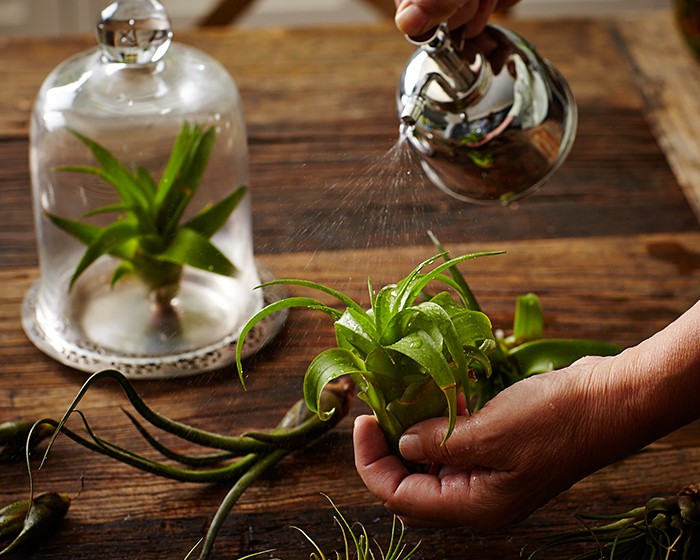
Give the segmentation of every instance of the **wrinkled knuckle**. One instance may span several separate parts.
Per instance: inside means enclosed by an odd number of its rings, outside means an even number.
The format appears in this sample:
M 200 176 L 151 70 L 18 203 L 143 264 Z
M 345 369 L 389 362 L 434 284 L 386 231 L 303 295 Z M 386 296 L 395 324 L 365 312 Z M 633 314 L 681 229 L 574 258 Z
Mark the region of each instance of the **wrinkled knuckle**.
M 465 461 L 466 456 L 467 456 L 473 452 L 475 442 L 470 441 L 469 445 L 462 441 L 458 440 L 457 438 L 449 437 L 445 442 L 441 440 L 437 442 L 438 455 L 440 458 L 440 462 L 444 464 L 456 466 L 462 465 Z
M 448 441 L 444 442 L 440 447 L 441 462 L 448 465 L 455 465 L 460 463 L 460 459 L 462 454 L 455 445 L 451 444 L 448 438 Z

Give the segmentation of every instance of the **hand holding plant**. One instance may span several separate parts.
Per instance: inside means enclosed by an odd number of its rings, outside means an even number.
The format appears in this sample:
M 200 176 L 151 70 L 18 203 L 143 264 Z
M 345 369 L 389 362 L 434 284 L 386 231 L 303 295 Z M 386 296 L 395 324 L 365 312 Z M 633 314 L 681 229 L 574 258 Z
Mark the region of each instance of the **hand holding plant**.
M 632 451 L 624 440 L 628 431 L 613 420 L 616 416 L 614 409 L 601 410 L 596 403 L 596 396 L 588 393 L 591 372 L 596 368 L 603 375 L 609 373 L 608 366 L 618 357 L 605 357 L 601 363 L 583 360 L 565 369 L 533 376 L 509 386 L 472 415 L 459 417 L 451 437 L 441 444 L 448 427 L 444 417 L 427 420 L 408 429 L 399 441 L 399 458 L 393 453 L 375 419 L 369 415 L 356 418 L 353 438 L 356 468 L 368 489 L 390 510 L 412 525 L 466 526 L 485 531 L 497 530 L 522 520 L 587 474 L 618 458 L 620 450 Z M 591 425 L 599 423 L 618 434 L 615 442 L 600 442 L 590 430 Z M 422 470 L 406 468 L 412 463 L 424 466 Z
M 368 310 L 342 293 L 314 282 L 299 280 L 276 280 L 270 284 L 286 283 L 312 289 L 333 296 L 346 309 L 342 311 L 309 297 L 290 297 L 269 305 L 253 317 L 243 329 L 238 346 L 257 321 L 281 309 L 300 306 L 321 311 L 334 321 L 337 347 L 325 350 L 310 362 L 304 381 L 304 398 L 311 411 L 318 411 L 318 399 L 327 383 L 346 375 L 352 376 L 359 390 L 358 396 L 370 406 L 387 439 L 391 450 L 397 454 L 400 435 L 409 427 L 428 418 L 446 415 L 448 422 L 442 444 L 451 436 L 458 414 L 458 396 L 463 395 L 469 411 L 475 412 L 500 391 L 518 381 L 535 374 L 565 366 L 588 354 L 614 354 L 620 350 L 617 346 L 601 342 L 573 339 L 560 340 L 543 339 L 544 321 L 539 299 L 532 293 L 518 298 L 512 335 L 506 336 L 495 335 L 490 319 L 481 309 L 469 286 L 457 268 L 458 264 L 475 258 L 498 254 L 494 252 L 473 253 L 450 259 L 438 240 L 432 238 L 440 253 L 422 262 L 398 283 L 385 286 L 375 294 L 370 280 Z M 435 283 L 444 289 L 432 295 L 427 292 Z M 242 379 L 242 366 L 239 350 L 236 362 Z M 440 260 L 445 260 L 426 273 L 426 268 Z
M 368 487 L 391 510 L 417 524 L 449 523 L 490 530 L 497 529 L 524 518 L 554 497 L 594 471 L 619 460 L 698 418 L 697 393 L 700 383 L 697 338 L 700 331 L 700 307 L 699 303 L 660 332 L 617 355 L 604 357 L 586 357 L 563 369 L 533 376 L 506 388 L 470 417 L 459 417 L 453 434 L 444 444 L 440 443 L 448 429 L 446 419 L 432 419 L 410 428 L 400 440 L 399 449 L 405 460 L 436 465 L 429 473 L 412 474 L 391 451 L 374 419 L 365 415 L 356 420 L 354 441 L 357 469 Z

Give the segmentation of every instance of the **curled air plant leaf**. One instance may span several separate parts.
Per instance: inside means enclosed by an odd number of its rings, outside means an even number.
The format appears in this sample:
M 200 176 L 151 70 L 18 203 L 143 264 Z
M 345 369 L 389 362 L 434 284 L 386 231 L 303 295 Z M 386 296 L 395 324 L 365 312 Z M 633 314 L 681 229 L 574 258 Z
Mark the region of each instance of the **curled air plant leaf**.
M 121 261 L 112 275 L 112 285 L 128 275 L 133 275 L 141 279 L 157 303 L 167 304 L 177 293 L 183 269 L 186 265 L 213 273 L 230 276 L 236 273 L 236 267 L 209 239 L 225 224 L 245 194 L 246 188 L 242 186 L 218 202 L 202 209 L 192 219 L 181 221 L 186 209 L 197 191 L 211 155 L 217 136 L 216 128 L 205 128 L 184 123 L 176 140 L 164 172 L 157 183 L 147 170 L 139 167 L 132 171 L 114 157 L 106 148 L 77 132 L 72 132 L 90 151 L 100 166 L 65 166 L 60 170 L 95 175 L 111 185 L 119 198 L 119 202 L 93 210 L 83 218 L 105 214 L 116 214 L 116 220 L 104 227 L 45 213 L 52 223 L 87 246 L 72 275 L 70 286 L 101 256 L 109 255 Z
M 114 370 L 105 370 L 94 374 L 88 378 L 60 421 L 47 418 L 36 422 L 36 426 L 47 424 L 55 427 L 42 461 L 42 466 L 57 436 L 61 433 L 88 449 L 152 474 L 179 481 L 204 483 L 227 482 L 232 485 L 212 519 L 198 559 L 203 560 L 208 558 L 222 524 L 240 496 L 252 483 L 289 454 L 304 447 L 326 433 L 348 414 L 354 387 L 349 377 L 327 386 L 321 398 L 321 408 L 330 421 L 323 421 L 300 400 L 289 409 L 275 428 L 264 431 L 251 431 L 235 436 L 206 431 L 171 419 L 156 412 L 146 404 L 122 373 Z M 89 389 L 103 379 L 118 382 L 140 419 L 133 414 L 126 413 L 140 435 L 167 460 L 158 460 L 136 453 L 100 437 L 94 432 L 85 416 L 76 408 Z M 145 424 L 181 439 L 181 443 L 198 446 L 206 451 L 190 454 L 175 450 L 162 444 L 145 428 Z M 75 412 L 82 420 L 85 434 L 80 434 L 66 426 L 67 420 Z
M 304 379 L 304 397 L 309 408 L 324 418 L 324 413 L 318 408 L 318 399 L 325 384 L 342 376 L 351 375 L 359 389 L 358 396 L 372 408 L 390 443 L 395 447 L 399 437 L 407 427 L 423 419 L 448 413 L 451 428 L 457 415 L 457 394 L 468 391 L 470 374 L 477 368 L 487 377 L 491 374 L 488 355 L 496 346 L 490 322 L 486 315 L 454 301 L 446 291 L 424 301 L 417 302 L 427 285 L 435 280 L 451 285 L 455 284 L 442 273 L 459 262 L 491 253 L 475 253 L 449 260 L 425 274 L 424 269 L 439 259 L 442 255 L 435 256 L 419 264 L 406 278 L 375 293 L 370 285 L 370 308 L 367 312 L 360 304 L 327 286 L 303 280 L 278 280 L 273 283 L 288 283 L 313 289 L 334 296 L 346 309 L 341 311 L 308 297 L 290 297 L 271 304 L 253 317 L 243 329 L 242 336 L 248 332 L 257 321 L 280 309 L 297 306 L 320 310 L 333 319 L 336 333 L 337 347 L 325 350 L 311 362 Z M 238 353 L 237 363 L 242 376 L 242 364 Z
M 11 554 L 31 544 L 35 544 L 43 538 L 58 525 L 68 511 L 71 501 L 69 497 L 65 494 L 50 492 L 38 496 L 32 499 L 26 499 L 20 500 L 0 509 L 0 545 L 8 541 L 4 548 L 0 549 L 0 557 Z
M 32 433 L 32 439 L 28 441 L 29 434 L 35 424 L 28 420 L 16 420 L 5 422 L 0 425 L 0 463 L 5 463 L 21 460 L 24 456 L 25 450 L 28 446 L 30 451 L 35 449 L 41 441 L 48 438 L 53 432 L 53 427 L 47 424 L 36 426 Z
M 675 496 L 651 498 L 645 505 L 620 514 L 604 515 L 577 515 L 585 526 L 579 530 L 566 532 L 533 544 L 534 550 L 528 554 L 525 547 L 521 555 L 529 560 L 535 560 L 551 549 L 584 544 L 590 545 L 589 551 L 572 556 L 570 560 L 692 560 L 700 558 L 700 485 L 696 484 L 685 487 Z M 591 522 L 602 522 L 592 527 Z
M 470 253 L 452 259 L 433 236 L 440 253 L 420 263 L 406 277 L 375 292 L 369 282 L 369 309 L 330 287 L 310 281 L 292 279 L 272 281 L 268 284 L 289 284 L 317 291 L 336 298 L 343 309 L 339 310 L 311 297 L 292 296 L 270 304 L 250 319 L 241 332 L 237 357 L 238 372 L 243 382 L 240 343 L 257 322 L 281 309 L 303 307 L 323 312 L 333 320 L 337 345 L 320 353 L 309 365 L 304 380 L 304 397 L 309 408 L 324 417 L 318 406 L 318 400 L 327 382 L 350 374 L 358 387 L 358 396 L 371 407 L 392 448 L 397 449 L 399 437 L 409 426 L 427 418 L 445 415 L 449 420 L 448 438 L 455 424 L 457 413 L 457 395 L 463 393 L 471 412 L 477 410 L 502 389 L 528 376 L 568 365 L 587 354 L 607 355 L 619 352 L 619 347 L 608 343 L 575 339 L 543 339 L 544 321 L 539 299 L 533 293 L 518 297 L 512 334 L 506 337 L 495 334 L 490 319 L 481 309 L 474 295 L 456 266 L 470 259 L 499 254 L 495 252 Z M 431 295 L 427 291 L 436 283 L 444 288 Z

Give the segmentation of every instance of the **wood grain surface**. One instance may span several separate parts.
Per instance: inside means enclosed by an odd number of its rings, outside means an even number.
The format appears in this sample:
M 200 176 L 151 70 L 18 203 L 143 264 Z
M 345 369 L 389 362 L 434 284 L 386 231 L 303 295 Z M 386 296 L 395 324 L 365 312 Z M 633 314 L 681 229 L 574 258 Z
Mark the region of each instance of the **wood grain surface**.
M 395 148 L 398 134 L 394 89 L 411 48 L 390 25 L 364 28 L 241 31 L 236 29 L 191 31 L 178 38 L 221 59 L 237 81 L 245 106 L 249 130 L 256 253 L 277 276 L 306 278 L 327 283 L 367 304 L 367 276 L 377 285 L 396 280 L 433 251 L 424 232 L 434 230 L 453 253 L 490 249 L 508 251 L 503 255 L 473 261 L 461 268 L 496 326 L 509 327 L 516 295 L 533 290 L 543 299 L 548 335 L 600 338 L 628 347 L 666 326 L 700 297 L 700 227 L 688 196 L 700 153 L 689 150 L 677 157 L 676 127 L 666 122 L 676 88 L 664 89 L 664 105 L 651 104 L 657 94 L 641 86 L 645 67 L 635 59 L 640 47 L 624 20 L 513 21 L 513 27 L 529 39 L 567 75 L 580 107 L 580 127 L 574 150 L 560 171 L 539 192 L 509 207 L 469 206 L 451 199 L 424 182 L 408 156 Z M 33 97 L 46 74 L 62 59 L 92 45 L 92 38 L 3 40 L 0 46 L 0 420 L 61 416 L 86 376 L 60 365 L 36 350 L 23 333 L 20 320 L 22 298 L 38 274 L 28 170 L 28 125 Z M 42 560 L 142 560 L 181 559 L 203 534 L 228 486 L 183 484 L 140 473 L 60 438 L 35 482 L 38 491 L 64 491 L 75 499 L 59 533 L 21 557 Z M 212 559 L 230 559 L 273 547 L 280 558 L 308 557 L 312 549 L 293 525 L 303 528 L 327 552 L 341 543 L 326 493 L 349 519 L 366 524 L 370 537 L 387 540 L 391 517 L 363 486 L 352 465 L 351 418 L 367 410 L 356 400 L 349 418 L 317 444 L 287 459 L 245 493 L 222 528 Z M 417 558 L 474 560 L 519 558 L 520 549 L 531 539 L 578 526 L 574 513 L 623 511 L 700 479 L 700 425 L 693 424 L 580 482 L 518 526 L 493 534 L 477 534 L 467 529 L 408 530 L 409 542 L 423 541 Z M 272 426 L 301 393 L 301 379 L 310 359 L 333 342 L 332 328 L 324 318 L 310 311 L 294 311 L 277 339 L 247 363 L 248 391 L 243 391 L 233 369 L 185 379 L 137 382 L 138 393 L 159 412 L 198 427 L 234 434 Z M 100 434 L 142 452 L 145 448 L 122 411 L 128 405 L 119 388 L 106 382 L 90 391 L 81 408 Z M 0 505 L 26 496 L 28 479 L 21 463 L 0 466 Z M 669 34 L 667 14 L 658 14 L 658 41 Z M 571 549 L 551 558 L 570 558 Z
M 645 102 L 646 112 L 661 146 L 668 157 L 669 163 L 676 174 L 696 215 L 700 216 L 700 133 L 700 61 L 691 54 L 677 31 L 677 26 L 670 13 L 662 12 L 652 18 L 639 15 L 622 18 L 618 27 L 629 57 L 636 84 Z

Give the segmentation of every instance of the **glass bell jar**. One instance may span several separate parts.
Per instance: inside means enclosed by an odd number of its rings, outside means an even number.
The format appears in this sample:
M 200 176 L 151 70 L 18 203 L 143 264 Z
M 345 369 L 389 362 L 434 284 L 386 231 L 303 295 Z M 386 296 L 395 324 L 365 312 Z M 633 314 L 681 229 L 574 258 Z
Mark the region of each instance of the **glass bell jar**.
M 106 367 L 118 369 L 129 376 L 151 378 L 192 374 L 219 368 L 234 360 L 236 339 L 244 323 L 262 306 L 265 293 L 254 289 L 267 272 L 261 269 L 253 254 L 247 139 L 240 98 L 233 79 L 219 62 L 197 49 L 173 42 L 169 19 L 162 5 L 154 0 L 118 0 L 102 10 L 97 27 L 98 46 L 62 62 L 47 78 L 38 93 L 32 118 L 30 155 L 34 210 L 41 275 L 25 297 L 22 325 L 35 346 L 64 364 L 90 372 Z M 270 323 L 246 342 L 244 354 L 249 354 L 264 343 L 279 325 Z

